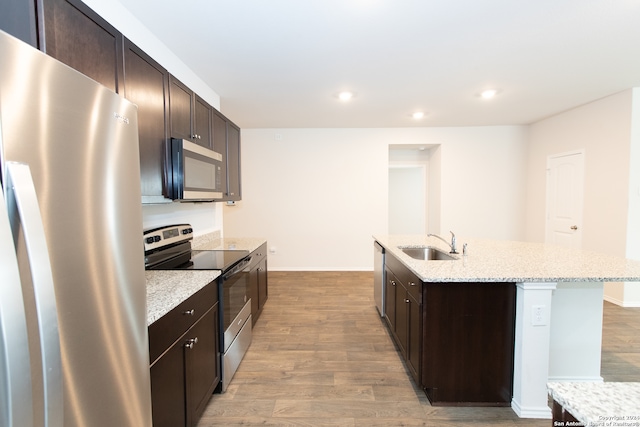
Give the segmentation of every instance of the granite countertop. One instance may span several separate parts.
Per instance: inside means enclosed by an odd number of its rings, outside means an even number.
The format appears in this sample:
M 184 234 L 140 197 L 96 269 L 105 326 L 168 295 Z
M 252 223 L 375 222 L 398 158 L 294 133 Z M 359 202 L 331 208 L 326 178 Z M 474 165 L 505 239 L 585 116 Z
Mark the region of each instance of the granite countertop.
M 266 242 L 266 239 L 262 238 L 220 238 L 218 233 L 212 233 L 202 236 L 198 236 L 193 239 L 192 245 L 194 249 L 201 250 L 244 250 L 252 252 Z
M 147 301 L 147 325 L 151 324 L 202 288 L 221 275 L 220 271 L 216 270 L 197 271 L 191 270 L 146 270 Z M 240 250 L 252 252 L 267 241 L 261 238 L 221 238 L 219 232 L 215 232 L 195 237 L 192 243 L 192 248 L 200 250 Z
M 586 426 L 640 426 L 640 382 L 552 382 L 547 385 L 550 396 L 572 414 L 575 418 Z
M 220 271 L 216 270 L 195 271 L 191 270 L 147 270 L 145 273 L 146 278 L 147 298 L 147 325 L 150 325 L 164 315 L 198 291 L 214 280 L 220 275 Z
M 545 282 L 578 281 L 591 282 L 614 281 L 640 282 L 640 261 L 611 256 L 589 251 L 572 249 L 538 243 L 473 239 L 463 240 L 458 237 L 458 259 L 453 261 L 424 261 L 411 258 L 397 247 L 402 246 L 412 247 L 433 246 L 449 253 L 450 248 L 437 238 L 424 235 L 381 235 L 372 237 L 425 282 Z M 463 243 L 468 243 L 468 255 L 462 256 Z

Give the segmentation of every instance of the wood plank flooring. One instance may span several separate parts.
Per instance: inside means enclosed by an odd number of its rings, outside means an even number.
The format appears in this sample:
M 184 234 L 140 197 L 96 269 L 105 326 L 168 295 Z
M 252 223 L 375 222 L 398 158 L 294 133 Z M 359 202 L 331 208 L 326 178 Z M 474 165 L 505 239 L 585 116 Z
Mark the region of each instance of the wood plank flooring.
M 424 394 L 411 381 L 385 327 L 374 306 L 372 272 L 269 272 L 269 298 L 254 330 L 253 342 L 226 393 L 213 396 L 197 427 L 270 425 L 290 426 L 550 426 L 551 420 L 519 419 L 510 408 L 466 408 L 432 407 Z M 605 302 L 602 374 L 606 381 L 640 381 L 640 309 L 624 309 Z

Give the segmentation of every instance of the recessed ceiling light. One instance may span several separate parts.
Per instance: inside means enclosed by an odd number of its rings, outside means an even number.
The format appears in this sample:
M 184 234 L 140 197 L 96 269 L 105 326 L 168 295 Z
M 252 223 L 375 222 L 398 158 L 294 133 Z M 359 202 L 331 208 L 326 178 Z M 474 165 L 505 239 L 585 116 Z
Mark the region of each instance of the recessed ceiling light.
M 412 113 L 412 117 L 417 120 L 423 119 L 425 115 L 424 112 L 419 111 Z
M 480 97 L 484 99 L 491 99 L 497 95 L 498 94 L 498 90 L 496 89 L 489 89 L 485 90 L 480 93 Z
M 351 100 L 354 96 L 354 92 L 344 91 L 338 94 L 338 97 L 340 100 L 345 102 Z

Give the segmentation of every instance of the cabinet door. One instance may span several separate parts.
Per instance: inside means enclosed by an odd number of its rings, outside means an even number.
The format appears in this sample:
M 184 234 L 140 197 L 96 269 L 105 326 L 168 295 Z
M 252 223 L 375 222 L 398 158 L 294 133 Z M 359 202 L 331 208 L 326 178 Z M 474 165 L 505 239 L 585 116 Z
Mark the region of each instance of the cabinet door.
M 212 143 L 214 151 L 221 154 L 223 159 L 227 158 L 227 119 L 214 109 L 212 112 Z M 222 183 L 222 189 L 225 189 L 225 196 L 226 198 L 227 178 L 227 169 L 226 160 L 223 160 L 222 165 L 221 176 L 223 181 Z
M 197 95 L 195 95 L 195 106 L 194 111 L 195 115 L 194 120 L 194 141 L 198 144 L 209 149 L 212 149 L 211 127 L 212 115 L 212 107 L 205 101 Z
M 394 274 L 387 268 L 385 268 L 386 279 L 384 293 L 385 291 L 385 318 L 388 324 L 391 331 L 394 332 L 395 330 L 396 318 L 396 293 L 398 282 Z
M 407 321 L 408 330 L 407 337 L 407 348 L 406 357 L 407 365 L 413 376 L 416 383 L 420 384 L 421 360 L 422 317 L 421 312 L 421 304 L 412 297 L 409 293 L 407 296 L 408 303 L 407 304 L 408 308 L 407 313 L 408 316 Z
M 40 35 L 40 49 L 48 54 L 100 83 L 115 92 L 120 92 L 123 79 L 123 35 L 79 0 L 42 0 L 44 20 L 44 29 Z
M 174 77 L 170 75 L 169 81 L 170 85 L 169 89 L 170 93 L 169 106 L 170 104 L 170 135 L 172 138 L 193 140 L 192 123 L 194 101 L 193 100 L 194 93 L 186 86 Z
M 227 191 L 224 200 L 235 201 L 241 200 L 241 168 L 240 164 L 241 160 L 240 153 L 240 129 L 229 121 L 227 129 Z
M 151 382 L 152 406 L 153 427 L 181 427 L 186 425 L 185 410 L 185 401 L 184 397 L 185 389 L 184 355 L 183 342 L 179 340 L 150 367 Z
M 168 94 L 168 72 L 129 40 L 125 40 L 125 88 L 124 92 L 125 98 L 138 105 L 138 117 L 142 200 L 149 202 L 167 201 L 163 196 L 166 192 L 168 178 L 166 164 L 169 157 L 169 145 L 167 141 L 167 114 L 165 100 Z
M 218 306 L 217 304 L 194 324 L 190 330 L 184 335 L 185 350 L 187 426 L 195 426 L 220 379 L 219 362 L 219 341 L 217 337 L 218 325 Z
M 266 255 L 260 263 L 258 269 L 258 288 L 259 306 L 259 310 L 262 310 L 266 301 L 268 297 L 268 284 L 267 261 Z
M 251 299 L 252 324 L 254 327 L 256 323 L 259 316 L 259 312 L 260 308 L 259 303 L 259 290 L 258 265 L 249 271 L 249 295 Z
M 396 287 L 396 314 L 395 333 L 400 350 L 403 355 L 406 359 L 407 349 L 407 343 L 409 330 L 408 325 L 408 321 L 409 305 L 410 301 L 406 290 L 402 284 L 398 284 Z

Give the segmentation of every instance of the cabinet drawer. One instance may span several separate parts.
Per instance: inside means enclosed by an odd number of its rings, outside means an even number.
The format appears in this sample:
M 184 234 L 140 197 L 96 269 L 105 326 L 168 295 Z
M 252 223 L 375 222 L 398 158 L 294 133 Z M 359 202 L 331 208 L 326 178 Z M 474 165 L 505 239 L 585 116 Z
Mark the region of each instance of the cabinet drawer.
M 218 301 L 218 282 L 214 281 L 203 288 L 181 303 L 168 313 L 149 326 L 149 339 L 150 361 L 152 363 L 201 317 Z
M 260 246 L 255 250 L 251 252 L 252 260 L 251 258 L 251 263 L 249 268 L 252 269 L 260 263 L 263 258 L 267 255 L 267 244 L 266 242 Z
M 412 274 L 406 274 L 402 280 L 402 281 L 406 288 L 408 293 L 420 304 L 422 303 L 421 292 L 422 294 L 422 283 L 417 277 Z
M 421 304 L 422 284 L 420 279 L 416 276 L 405 266 L 397 259 L 393 255 L 388 254 L 385 259 L 386 266 L 394 273 L 396 277 L 405 287 L 409 293 L 417 301 Z

